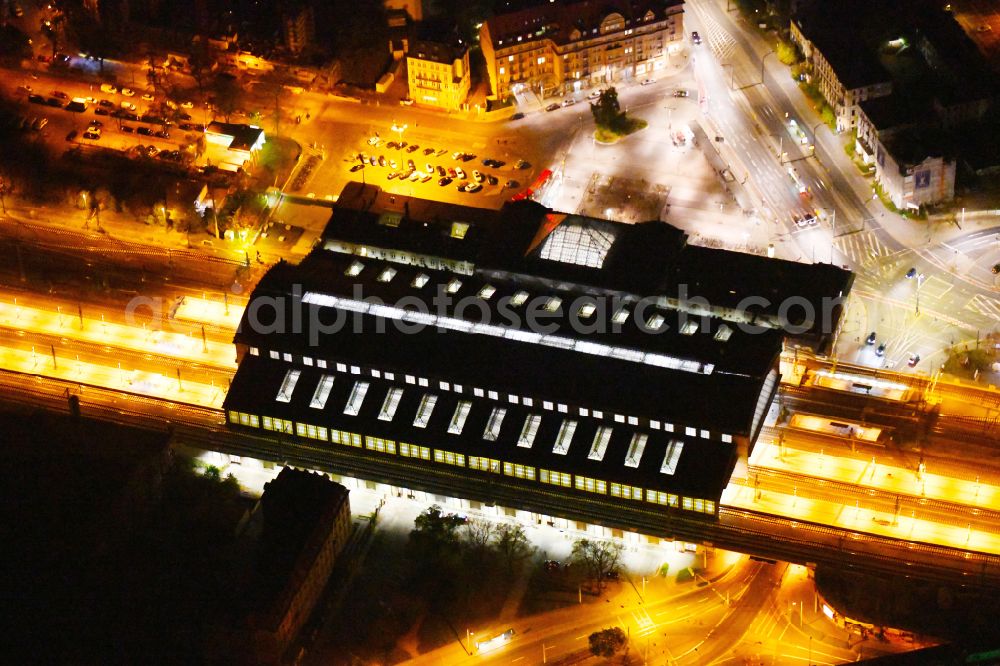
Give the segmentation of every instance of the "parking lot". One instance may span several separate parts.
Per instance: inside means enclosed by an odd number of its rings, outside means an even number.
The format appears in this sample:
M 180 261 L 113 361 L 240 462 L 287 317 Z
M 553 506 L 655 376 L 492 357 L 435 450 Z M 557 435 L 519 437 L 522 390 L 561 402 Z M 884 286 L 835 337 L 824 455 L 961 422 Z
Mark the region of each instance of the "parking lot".
M 99 91 L 90 90 L 91 86 L 61 81 L 57 85 L 73 92 L 48 87 L 44 81 L 34 80 L 18 86 L 16 94 L 27 103 L 21 122 L 22 129 L 37 131 L 57 148 L 63 140 L 67 146 L 97 146 L 121 151 L 136 157 L 148 157 L 178 164 L 190 164 L 196 160 L 196 148 L 205 126 L 192 120 L 189 110 L 194 106 L 190 102 L 180 105 L 156 97 L 152 94 L 106 84 L 101 85 Z
M 406 189 L 405 193 L 420 196 L 440 198 L 440 188 L 453 186 L 455 191 L 464 194 L 482 193 L 483 197 L 511 196 L 526 185 L 526 176 L 532 169 L 532 164 L 520 158 L 510 163 L 503 159 L 479 155 L 461 150 L 453 151 L 441 145 L 423 145 L 402 140 L 383 141 L 379 136 L 371 136 L 358 150 L 343 157 L 346 171 L 357 179 L 375 183 L 388 189 L 397 188 L 402 184 Z

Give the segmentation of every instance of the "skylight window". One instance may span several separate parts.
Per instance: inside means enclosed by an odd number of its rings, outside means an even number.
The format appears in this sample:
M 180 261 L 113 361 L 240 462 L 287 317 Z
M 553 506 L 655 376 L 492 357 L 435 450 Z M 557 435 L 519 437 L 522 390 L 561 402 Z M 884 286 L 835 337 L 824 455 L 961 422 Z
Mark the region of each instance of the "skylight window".
M 671 476 L 675 473 L 684 445 L 683 441 L 674 439 L 668 444 L 660 472 Z
M 564 419 L 558 432 L 555 444 L 553 448 L 553 453 L 561 455 L 566 455 L 568 451 L 578 423 L 577 421 L 570 419 Z
M 613 316 L 613 322 L 617 324 L 624 324 L 627 320 L 629 316 L 629 312 L 623 307 L 618 310 Z
M 597 429 L 588 457 L 591 460 L 602 461 L 604 456 L 613 431 L 612 427 L 606 426 L 602 426 Z
M 653 330 L 659 330 L 662 326 L 665 320 L 663 316 L 659 313 L 655 313 L 648 318 L 646 324 L 648 329 Z
M 276 397 L 276 401 L 285 403 L 289 403 L 296 384 L 300 376 L 300 371 L 296 369 L 292 369 L 287 371 L 285 376 L 280 386 Z
M 403 389 L 398 387 L 390 387 L 383 402 L 378 418 L 384 421 L 392 421 L 397 410 L 403 393 Z
M 464 239 L 468 231 L 470 226 L 468 223 L 460 222 L 453 222 L 451 226 L 451 238 Z
M 561 299 L 557 297 L 550 297 L 546 302 L 544 307 L 546 311 L 551 312 L 556 312 L 559 308 L 561 304 Z
M 471 401 L 459 401 L 457 405 L 450 424 L 447 431 L 452 434 L 461 434 L 472 405 Z
M 350 265 L 346 270 L 345 275 L 353 277 L 361 273 L 364 268 L 364 263 L 357 261 L 353 261 Z
M 491 285 L 487 284 L 482 287 L 479 292 L 479 297 L 485 300 L 489 300 L 496 291 L 495 287 Z
M 526 418 L 516 446 L 527 448 L 531 448 L 537 433 L 541 420 L 541 416 L 536 414 L 529 414 Z
M 529 296 L 528 292 L 522 291 L 517 291 L 511 299 L 511 304 L 514 306 L 520 306 L 524 304 L 527 300 Z
M 501 426 L 506 413 L 506 408 L 494 408 L 492 411 L 485 430 L 483 436 L 484 439 L 490 441 L 496 441 L 498 437 Z
M 425 394 L 422 399 L 417 412 L 414 422 L 414 427 L 426 428 L 437 400 L 437 396 L 432 394 Z
M 390 267 L 386 267 L 379 275 L 377 279 L 381 282 L 390 282 L 397 273 L 396 269 Z
M 732 329 L 725 324 L 721 324 L 714 335 L 714 339 L 721 342 L 725 342 L 731 337 L 732 333 Z
M 323 374 L 315 390 L 310 403 L 310 408 L 320 409 L 324 408 L 330 394 L 334 381 L 334 375 Z
M 368 381 L 356 381 L 344 409 L 344 414 L 353 416 L 358 414 L 370 385 Z
M 697 321 L 691 320 L 687 320 L 681 328 L 680 332 L 684 335 L 691 335 L 695 334 L 698 330 L 698 325 Z
M 635 433 L 632 437 L 625 461 L 625 465 L 629 467 L 638 468 L 644 449 L 649 436 L 645 434 Z
M 430 279 L 428 275 L 422 273 L 418 273 L 414 278 L 410 285 L 416 288 L 422 288 L 428 283 Z
M 456 279 L 452 279 L 447 285 L 446 289 L 447 293 L 452 294 L 456 293 L 460 289 L 462 282 Z
M 592 303 L 584 303 L 580 308 L 578 313 L 580 318 L 588 318 L 592 316 L 596 310 L 596 305 Z
M 569 222 L 563 222 L 550 233 L 540 251 L 540 257 L 544 259 L 594 268 L 601 268 L 615 239 L 614 232 L 589 227 L 584 224 Z

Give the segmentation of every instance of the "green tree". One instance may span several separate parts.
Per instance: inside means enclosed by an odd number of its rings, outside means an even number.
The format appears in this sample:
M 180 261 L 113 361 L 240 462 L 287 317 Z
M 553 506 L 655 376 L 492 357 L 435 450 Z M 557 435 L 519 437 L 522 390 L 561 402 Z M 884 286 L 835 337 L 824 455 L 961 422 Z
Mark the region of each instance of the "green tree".
M 619 627 L 612 627 L 590 634 L 589 639 L 589 645 L 590 651 L 593 655 L 601 657 L 612 657 L 626 646 L 627 642 L 627 638 L 625 632 Z
M 415 526 L 410 535 L 410 543 L 424 554 L 430 557 L 437 557 L 447 550 L 453 550 L 459 545 L 459 529 L 464 523 L 464 519 L 459 516 L 451 514 L 444 514 L 442 508 L 437 505 L 433 505 L 420 514 L 415 520 Z
M 587 571 L 588 577 L 597 582 L 599 588 L 603 585 L 604 581 L 607 576 L 618 569 L 623 548 L 621 543 L 607 540 L 593 541 L 586 539 L 581 539 L 574 542 L 571 557 L 572 561 L 580 565 Z
M 531 554 L 532 550 L 523 528 L 519 525 L 502 524 L 497 528 L 495 539 L 496 545 L 505 563 L 508 573 L 512 573 L 517 565 Z
M 796 46 L 792 43 L 781 38 L 777 43 L 775 52 L 778 59 L 781 63 L 789 66 L 794 64 L 800 60 Z
M 590 104 L 591 111 L 597 126 L 606 129 L 615 129 L 624 115 L 621 111 L 617 92 L 614 86 L 601 91 L 600 96 L 595 103 Z
M 231 116 L 242 107 L 244 100 L 244 91 L 236 77 L 228 74 L 218 74 L 212 82 L 211 91 L 213 103 L 216 108 L 223 116 L 226 122 L 230 121 Z

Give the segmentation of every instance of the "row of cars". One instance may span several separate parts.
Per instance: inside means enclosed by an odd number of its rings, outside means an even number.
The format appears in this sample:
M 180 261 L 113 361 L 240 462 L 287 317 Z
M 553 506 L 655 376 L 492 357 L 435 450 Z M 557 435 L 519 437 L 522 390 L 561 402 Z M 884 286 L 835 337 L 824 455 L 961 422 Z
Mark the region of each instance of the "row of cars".
M 425 183 L 437 176 L 439 186 L 445 186 L 458 179 L 458 190 L 468 192 L 476 192 L 482 189 L 483 184 L 499 185 L 500 181 L 495 175 L 481 172 L 475 168 L 468 176 L 462 167 L 447 167 L 426 163 L 424 170 L 419 170 L 412 159 L 401 165 L 394 160 L 380 156 L 376 158 L 362 153 L 357 156 L 357 163 L 350 167 L 350 172 L 356 172 L 368 166 L 379 166 L 389 168 L 388 180 L 398 179 Z M 504 184 L 504 188 L 517 189 L 520 185 L 516 180 L 509 180 Z M 488 159 L 483 162 L 503 165 L 503 162 Z

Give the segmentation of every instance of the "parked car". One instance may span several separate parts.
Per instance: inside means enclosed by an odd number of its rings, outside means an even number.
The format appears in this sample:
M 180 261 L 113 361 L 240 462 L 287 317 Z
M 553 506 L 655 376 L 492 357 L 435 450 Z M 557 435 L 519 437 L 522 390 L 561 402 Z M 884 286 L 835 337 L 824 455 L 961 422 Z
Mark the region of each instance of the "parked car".
M 169 139 L 169 134 L 168 130 L 164 129 L 162 130 L 156 131 L 154 134 L 155 136 L 164 139 Z
M 465 186 L 464 191 L 468 193 L 474 193 L 482 190 L 482 185 L 479 183 L 470 183 Z
M 876 340 L 876 332 L 872 331 L 866 340 L 866 345 L 870 346 L 875 344 Z
M 693 31 L 691 32 L 691 36 L 692 42 L 696 45 L 700 45 L 702 41 L 702 40 L 698 31 Z
M 440 165 L 439 164 L 436 168 L 436 169 L 438 176 L 443 177 L 441 178 L 446 177 L 447 173 L 444 167 Z
M 414 100 L 406 98 L 400 100 L 400 105 L 407 106 L 413 105 L 414 104 Z
M 104 116 L 106 116 L 111 115 L 110 114 L 108 110 L 103 108 L 97 107 L 94 111 L 95 115 Z
M 141 98 L 141 99 L 145 101 L 150 102 L 154 101 L 154 97 L 152 94 L 148 93 L 144 93 Z
M 432 147 L 428 147 L 423 150 L 423 155 L 428 156 L 434 153 L 436 151 Z
M 552 103 L 545 108 L 546 112 L 551 112 L 559 109 L 561 104 L 557 103 Z
M 122 109 L 127 110 L 134 113 L 137 109 L 136 105 L 130 102 L 124 101 L 120 105 Z
M 527 169 L 531 167 L 530 163 L 522 159 L 521 159 L 516 162 L 515 167 L 520 170 Z
M 917 276 L 917 270 L 915 267 L 911 267 L 904 276 L 908 279 L 911 279 Z
M 489 185 L 493 186 L 497 185 L 499 181 L 497 177 L 491 174 L 487 174 L 486 179 L 489 184 Z
M 79 133 L 75 130 L 71 130 L 66 136 L 66 141 L 71 141 L 75 139 Z
M 520 187 L 520 183 L 515 180 L 509 180 L 505 183 L 504 187 L 508 189 L 517 189 Z
M 1000 263 L 999 263 L 992 265 L 991 272 L 994 274 L 1000 274 Z
M 438 185 L 441 186 L 445 186 L 451 183 L 452 182 L 452 178 L 446 176 L 442 177 L 438 180 Z
M 689 90 L 679 89 L 673 92 L 673 96 L 677 98 L 685 98 L 689 97 Z
M 454 168 L 448 167 L 447 172 L 448 176 L 452 179 L 454 179 L 458 177 L 457 172 L 458 171 Z
M 100 139 L 100 134 L 95 132 L 88 132 L 83 133 L 83 138 L 91 140 L 95 140 L 95 141 Z
M 886 348 L 886 343 L 882 342 L 876 349 L 876 355 L 880 357 L 884 356 Z
M 50 96 L 63 100 L 68 100 L 69 98 L 67 94 L 63 92 L 59 91 L 53 91 Z
M 519 120 L 523 118 L 524 118 L 525 114 L 521 112 L 517 112 L 512 115 L 511 119 L 514 120 Z
M 365 167 L 361 164 L 355 164 L 350 168 L 350 172 L 356 172 L 364 168 Z
M 378 157 L 378 165 L 381 167 L 385 167 L 387 163 L 385 158 L 383 154 Z
M 467 177 L 464 171 L 461 167 L 456 167 L 455 170 L 457 177 L 464 180 Z
M 141 135 L 146 136 L 153 136 L 153 130 L 150 128 L 141 126 L 137 128 L 136 132 Z
M 421 147 L 417 144 L 411 144 L 406 150 L 406 152 L 411 154 L 416 151 Z
M 185 109 L 189 109 L 193 108 L 193 103 L 189 101 L 185 101 L 180 104 L 180 107 Z
M 108 100 L 103 100 L 103 99 L 98 102 L 99 106 L 104 108 L 113 109 L 116 107 L 115 103 Z
M 122 88 L 121 91 L 122 96 L 131 97 L 135 96 L 135 91 L 129 88 Z
M 420 182 L 423 183 L 429 182 L 432 178 L 433 177 L 430 173 L 426 173 L 420 178 Z
M 562 106 L 565 107 L 571 106 L 575 104 L 577 100 L 574 98 L 567 98 L 562 102 Z
M 477 170 L 473 170 L 472 172 L 472 176 L 474 180 L 478 183 L 482 183 L 484 179 L 484 177 L 482 173 Z
M 644 86 L 649 85 L 655 83 L 655 80 L 651 79 L 645 79 L 641 81 L 640 85 Z
M 916 366 L 919 362 L 921 358 L 918 354 L 913 354 L 911 353 L 908 360 L 908 366 L 912 368 Z
M 115 94 L 119 92 L 118 88 L 116 86 L 109 83 L 105 83 L 100 85 L 100 90 L 106 93 Z
M 28 94 L 28 102 L 36 104 L 46 104 L 46 100 L 43 96 L 35 94 Z
M 124 133 L 133 133 L 135 130 L 135 128 L 125 125 L 121 125 L 120 130 Z

